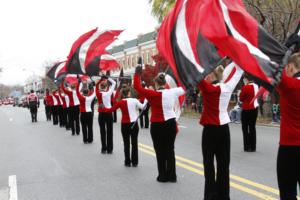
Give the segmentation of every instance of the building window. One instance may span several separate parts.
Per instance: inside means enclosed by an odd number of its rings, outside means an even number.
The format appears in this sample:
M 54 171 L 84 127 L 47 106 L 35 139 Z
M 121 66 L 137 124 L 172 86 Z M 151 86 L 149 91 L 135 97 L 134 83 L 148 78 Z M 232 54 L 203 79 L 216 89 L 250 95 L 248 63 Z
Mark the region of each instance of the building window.
M 131 58 L 127 57 L 127 68 L 131 67 L 130 66 L 130 59 Z
M 136 65 L 135 60 L 133 55 L 131 58 L 131 61 L 132 67 Z

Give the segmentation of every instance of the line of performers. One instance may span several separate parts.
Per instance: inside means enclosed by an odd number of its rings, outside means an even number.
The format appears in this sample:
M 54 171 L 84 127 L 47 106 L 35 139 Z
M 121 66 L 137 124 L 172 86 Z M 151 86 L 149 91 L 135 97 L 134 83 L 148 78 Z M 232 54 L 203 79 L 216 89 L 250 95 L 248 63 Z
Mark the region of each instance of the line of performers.
M 166 82 L 165 75 L 161 72 L 155 79 L 155 89 L 143 87 L 140 79 L 142 68 L 138 65 L 134 77 L 134 90 L 145 99 L 144 103 L 132 97 L 132 89 L 127 85 L 123 85 L 120 91 L 120 100 L 111 105 L 111 98 L 116 86 L 115 80 L 105 77 L 92 86 L 88 86 L 83 83 L 67 86 L 63 83 L 58 91 L 54 91 L 51 95 L 48 90 L 45 99 L 47 120 L 50 120 L 50 111 L 52 111 L 54 124 L 58 124 L 72 130 L 72 135 L 79 134 L 79 117 L 81 122 L 84 143 L 93 143 L 93 102 L 97 97 L 98 105 L 98 119 L 101 137 L 101 153 L 111 154 L 113 150 L 113 121 L 112 112 L 120 108 L 122 114 L 121 125 L 121 132 L 123 137 L 125 158 L 123 165 L 136 167 L 138 163 L 138 137 L 139 127 L 137 122 L 138 114 L 137 109 L 144 109 L 148 103 L 151 109 L 150 126 L 150 132 L 157 160 L 158 175 L 156 179 L 159 182 L 177 182 L 174 145 L 178 129 L 174 109 L 175 101 L 186 92 L 181 87 L 165 89 Z M 230 154 L 230 138 L 228 106 L 232 93 L 243 75 L 243 70 L 237 67 L 235 71 L 224 82 L 222 78 L 225 69 L 220 65 L 203 80 L 199 82 L 198 87 L 201 91 L 203 96 L 203 112 L 199 123 L 203 126 L 202 139 L 202 147 L 205 179 L 204 200 L 230 200 L 229 176 Z M 300 185 L 300 79 L 300 52 L 291 56 L 282 76 L 282 80 L 276 88 L 280 94 L 281 119 L 280 136 L 280 143 L 277 162 L 277 173 L 281 199 L 296 199 L 298 182 Z M 256 151 L 256 138 L 255 125 L 257 114 L 257 103 L 251 101 L 259 88 L 245 76 L 246 85 L 242 89 L 240 99 L 243 103 L 242 124 L 244 139 L 244 150 L 250 152 Z

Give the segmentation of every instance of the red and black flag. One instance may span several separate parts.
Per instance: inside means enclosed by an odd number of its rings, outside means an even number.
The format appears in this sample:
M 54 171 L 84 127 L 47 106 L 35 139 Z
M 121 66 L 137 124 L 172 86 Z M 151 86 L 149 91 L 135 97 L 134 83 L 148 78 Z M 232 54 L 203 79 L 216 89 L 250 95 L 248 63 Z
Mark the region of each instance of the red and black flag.
M 47 75 L 50 79 L 54 81 L 57 80 L 61 77 L 67 74 L 66 61 L 62 61 L 64 62 L 59 62 L 55 63 L 47 73 Z
M 123 31 L 119 30 L 111 30 L 101 31 L 97 29 L 97 28 L 84 34 L 75 41 L 72 47 L 68 57 L 67 66 L 68 73 L 79 74 L 86 74 L 90 76 L 99 75 L 100 69 L 99 67 L 102 54 L 109 54 L 105 49 L 109 45 L 115 40 L 116 40 L 118 35 Z
M 164 20 L 160 28 L 157 40 L 157 46 L 160 53 L 168 62 L 174 74 L 174 77 L 182 83 L 186 87 L 190 87 L 191 85 L 195 85 L 214 69 L 222 58 L 214 45 L 202 35 L 199 20 L 199 14 L 201 11 L 202 1 L 196 0 L 177 0 L 174 8 Z
M 118 69 L 120 66 L 115 57 L 109 54 L 103 54 L 102 56 L 101 54 L 100 65 L 99 64 L 100 71 L 108 71 Z
M 70 85 L 75 84 L 79 83 L 78 82 L 78 78 L 82 81 L 80 82 L 84 82 L 89 80 L 90 79 L 89 77 L 85 75 L 81 75 L 80 73 L 80 75 L 74 74 L 67 74 L 64 78 L 64 80 L 70 84 Z
M 199 10 L 199 18 L 201 29 L 203 36 L 212 42 L 219 50 L 222 54 L 227 56 L 248 73 L 252 75 L 258 82 L 268 88 L 270 88 L 280 80 L 282 68 L 283 68 L 282 62 L 286 52 L 286 48 L 278 42 L 262 28 L 254 18 L 247 12 L 242 0 L 204 0 L 201 10 Z M 191 2 L 196 2 L 196 0 L 191 0 Z

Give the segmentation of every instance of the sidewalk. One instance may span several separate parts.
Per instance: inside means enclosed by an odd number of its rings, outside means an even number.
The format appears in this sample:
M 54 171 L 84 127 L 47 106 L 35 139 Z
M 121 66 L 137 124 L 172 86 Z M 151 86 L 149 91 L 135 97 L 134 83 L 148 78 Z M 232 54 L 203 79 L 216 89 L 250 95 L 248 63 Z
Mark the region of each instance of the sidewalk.
M 272 122 L 271 118 L 261 118 L 259 115 L 257 121 L 256 125 L 261 126 L 274 127 L 278 128 L 280 127 L 280 123 L 272 123 Z M 202 116 L 201 115 L 200 113 L 196 113 L 195 111 L 186 110 L 182 113 L 181 117 L 189 118 L 191 119 L 195 119 L 200 120 L 198 119 Z

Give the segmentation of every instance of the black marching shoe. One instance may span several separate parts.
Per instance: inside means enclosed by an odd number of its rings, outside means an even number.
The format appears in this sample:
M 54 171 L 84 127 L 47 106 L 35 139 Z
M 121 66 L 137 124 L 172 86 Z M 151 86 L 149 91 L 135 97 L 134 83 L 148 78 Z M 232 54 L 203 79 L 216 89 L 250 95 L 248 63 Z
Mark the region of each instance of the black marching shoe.
M 156 180 L 159 182 L 168 182 L 168 179 L 166 177 L 158 176 Z

